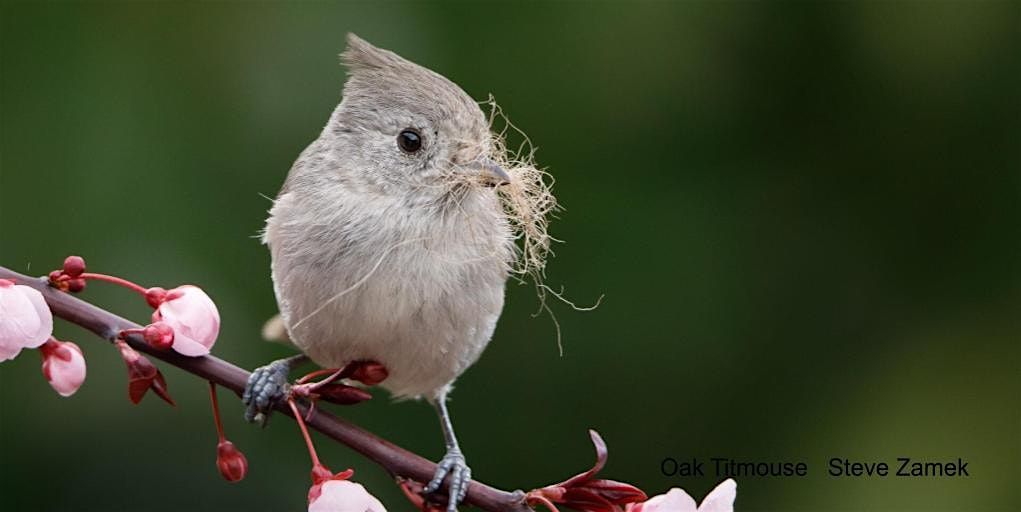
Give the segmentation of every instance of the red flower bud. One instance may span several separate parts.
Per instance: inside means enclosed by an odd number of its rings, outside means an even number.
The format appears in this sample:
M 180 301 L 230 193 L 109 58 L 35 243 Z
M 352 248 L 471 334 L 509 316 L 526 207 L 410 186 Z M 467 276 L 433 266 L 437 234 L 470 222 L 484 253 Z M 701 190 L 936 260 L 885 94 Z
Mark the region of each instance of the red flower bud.
M 66 281 L 67 288 L 66 291 L 73 293 L 78 293 L 85 289 L 86 285 L 86 280 L 82 278 L 74 278 Z
M 247 460 L 243 453 L 235 447 L 233 443 L 227 440 L 223 440 L 218 443 L 217 450 L 217 459 L 216 463 L 219 471 L 223 477 L 229 482 L 237 482 L 243 479 L 247 472 L 248 465 Z
M 168 325 L 162 322 L 157 322 L 147 326 L 142 330 L 143 338 L 150 345 L 163 351 L 172 347 L 174 339 L 174 330 Z
M 66 258 L 63 265 L 63 273 L 72 278 L 77 278 L 85 271 L 86 267 L 84 259 L 80 256 L 72 255 Z
M 64 262 L 62 269 L 51 271 L 48 275 L 49 284 L 54 287 L 62 291 L 76 293 L 85 289 L 86 281 L 82 276 L 86 268 L 84 259 L 79 256 L 72 255 L 67 257 Z

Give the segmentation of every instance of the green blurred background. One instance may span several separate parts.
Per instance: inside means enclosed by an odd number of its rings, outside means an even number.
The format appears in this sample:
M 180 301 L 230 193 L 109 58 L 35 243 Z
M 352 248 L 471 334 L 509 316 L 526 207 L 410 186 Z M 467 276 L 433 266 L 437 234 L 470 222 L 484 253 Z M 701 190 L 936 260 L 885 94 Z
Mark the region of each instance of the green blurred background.
M 659 468 L 664 457 L 806 461 L 808 478 L 739 478 L 738 511 L 1021 510 L 1021 348 L 1021 14 L 1018 3 L 860 3 L 249 4 L 233 3 L 3 4 L 0 25 L 0 264 L 39 275 L 58 266 L 66 254 L 82 254 L 95 271 L 108 271 L 151 285 L 201 284 L 219 304 L 224 324 L 215 353 L 250 369 L 289 352 L 259 340 L 260 324 L 274 313 L 268 253 L 254 238 L 293 159 L 317 135 L 340 96 L 344 75 L 337 58 L 349 30 L 446 75 L 479 100 L 493 93 L 509 116 L 539 147 L 538 160 L 556 176 L 558 196 L 567 208 L 552 230 L 563 241 L 549 267 L 549 283 L 583 304 L 607 294 L 601 308 L 584 314 L 554 303 L 564 334 L 565 355 L 559 358 L 550 318 L 531 318 L 537 304 L 532 287 L 512 285 L 496 337 L 482 359 L 460 381 L 451 407 L 475 477 L 503 488 L 530 488 L 561 480 L 592 463 L 586 428 L 598 428 L 611 448 L 605 475 L 633 482 L 653 494 L 680 485 L 699 498 L 722 478 L 664 477 Z M 33 352 L 0 366 L 0 508 L 7 510 L 304 510 L 310 464 L 294 424 L 279 418 L 265 431 L 242 423 L 240 405 L 226 402 L 227 433 L 250 458 L 249 478 L 234 486 L 221 481 L 214 467 L 215 436 L 203 382 L 164 365 L 178 409 L 150 397 L 137 407 L 126 400 L 124 367 L 113 349 L 76 327 L 58 321 L 56 334 L 84 347 L 90 376 L 77 395 L 62 400 L 46 385 Z M 340 412 L 359 424 L 435 460 L 443 452 L 434 412 L 422 403 L 393 403 L 380 391 L 376 400 Z M 825 473 L 831 456 L 894 462 L 897 456 L 969 460 L 970 479 L 835 479 Z M 339 445 L 320 440 L 321 455 L 335 471 L 348 467 L 394 511 L 411 509 L 382 470 Z M 95 284 L 83 297 L 141 321 L 147 317 L 145 305 L 125 291 Z

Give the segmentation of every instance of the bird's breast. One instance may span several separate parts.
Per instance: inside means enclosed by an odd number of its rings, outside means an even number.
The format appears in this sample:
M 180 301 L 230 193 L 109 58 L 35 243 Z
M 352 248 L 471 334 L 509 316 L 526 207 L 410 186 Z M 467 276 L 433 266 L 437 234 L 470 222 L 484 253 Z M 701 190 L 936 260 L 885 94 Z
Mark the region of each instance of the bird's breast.
M 283 196 L 275 205 L 267 226 L 267 239 L 271 249 L 275 292 L 293 342 L 323 367 L 338 367 L 353 360 L 371 359 L 383 363 L 391 374 L 382 385 L 398 396 L 436 395 L 476 360 L 491 337 L 503 305 L 504 285 L 513 251 L 505 221 L 491 210 L 439 218 L 383 208 L 339 208 L 337 212 L 321 212 L 317 219 L 307 205 L 289 204 Z

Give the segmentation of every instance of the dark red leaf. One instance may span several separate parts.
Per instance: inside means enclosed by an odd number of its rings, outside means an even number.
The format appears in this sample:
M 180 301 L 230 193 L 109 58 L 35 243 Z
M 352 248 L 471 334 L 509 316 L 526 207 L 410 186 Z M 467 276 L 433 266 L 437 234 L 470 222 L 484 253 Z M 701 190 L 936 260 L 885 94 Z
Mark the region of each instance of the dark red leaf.
M 581 488 L 568 488 L 559 502 L 570 508 L 587 512 L 618 512 L 620 508 L 603 497 L 589 490 Z
M 623 505 L 644 501 L 648 497 L 642 490 L 630 484 L 606 479 L 595 479 L 596 475 L 605 467 L 608 451 L 605 442 L 595 430 L 589 430 L 590 436 L 596 451 L 596 461 L 592 468 L 574 476 L 563 482 L 532 491 L 528 494 L 535 503 L 544 504 L 556 503 L 585 512 L 623 512 Z
M 371 399 L 372 395 L 363 389 L 339 383 L 330 383 L 317 388 L 314 393 L 324 400 L 341 405 L 353 405 Z
M 375 385 L 385 380 L 388 376 L 388 371 L 385 366 L 380 363 L 373 361 L 362 361 L 364 362 L 352 363 L 357 365 L 354 369 L 350 376 L 351 379 L 361 382 L 366 385 Z
M 608 455 L 608 450 L 606 444 L 598 433 L 594 430 L 590 428 L 589 433 L 596 451 L 596 461 L 593 467 L 587 471 L 579 474 L 559 484 L 564 487 L 570 487 L 575 486 L 585 481 L 592 479 L 605 466 Z
M 117 345 L 121 352 L 122 357 L 127 367 L 129 380 L 128 385 L 128 391 L 129 399 L 135 404 L 139 403 L 150 388 L 162 399 L 171 405 L 176 405 L 168 393 L 165 379 L 159 370 L 146 358 L 122 341 L 118 341 Z
M 157 369 L 156 375 L 152 383 L 152 391 L 163 400 L 172 406 L 176 406 L 176 404 L 168 392 L 165 379 L 161 372 Z
M 620 505 L 648 500 L 647 495 L 640 489 L 630 484 L 611 480 L 599 479 L 594 479 L 586 482 L 574 488 L 577 489 L 583 489 L 598 495 L 610 502 Z

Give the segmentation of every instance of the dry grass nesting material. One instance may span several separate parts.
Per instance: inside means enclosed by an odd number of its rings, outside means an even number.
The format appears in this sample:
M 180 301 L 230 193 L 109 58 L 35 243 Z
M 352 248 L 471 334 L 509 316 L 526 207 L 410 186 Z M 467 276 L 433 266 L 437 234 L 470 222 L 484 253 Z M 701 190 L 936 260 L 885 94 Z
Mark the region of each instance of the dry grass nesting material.
M 550 174 L 536 166 L 534 160 L 535 149 L 526 135 L 508 120 L 491 96 L 487 103 L 490 107 L 491 156 L 511 177 L 511 182 L 496 188 L 515 238 L 520 241 L 520 256 L 513 270 L 520 278 L 530 274 L 540 285 L 543 279 L 547 258 L 552 255 L 551 244 L 558 241 L 548 234 L 549 220 L 561 209 L 552 191 L 554 180 Z M 507 148 L 506 135 L 511 129 L 523 139 L 516 151 Z
M 526 134 L 508 120 L 491 95 L 484 104 L 490 107 L 489 123 L 491 135 L 492 156 L 511 178 L 510 183 L 496 188 L 515 239 L 519 241 L 519 256 L 513 271 L 522 283 L 530 276 L 535 287 L 540 304 L 535 316 L 544 311 L 548 312 L 556 327 L 559 352 L 563 356 L 563 348 L 559 323 L 546 301 L 548 293 L 576 310 L 585 311 L 595 309 L 602 300 L 602 295 L 591 307 L 580 307 L 563 296 L 563 290 L 554 290 L 545 284 L 545 269 L 548 258 L 554 254 L 551 248 L 552 242 L 562 242 L 548 234 L 549 222 L 561 208 L 552 192 L 554 179 L 548 172 L 536 166 L 534 159 L 535 148 Z M 507 135 L 512 130 L 523 140 L 515 150 L 507 148 Z

